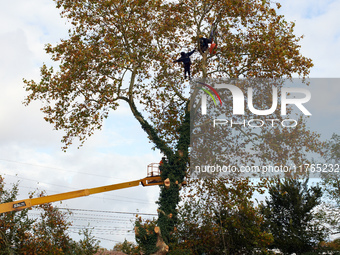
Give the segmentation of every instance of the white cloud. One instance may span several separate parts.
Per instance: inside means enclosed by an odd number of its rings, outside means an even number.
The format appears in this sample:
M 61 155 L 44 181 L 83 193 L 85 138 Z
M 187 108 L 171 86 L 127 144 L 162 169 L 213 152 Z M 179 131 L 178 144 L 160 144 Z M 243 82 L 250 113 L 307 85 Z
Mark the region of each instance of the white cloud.
M 302 54 L 312 59 L 314 64 L 314 66 L 311 71 L 311 77 L 320 77 L 324 78 L 333 77 L 340 77 L 339 68 L 340 70 L 340 63 L 338 60 L 340 57 L 340 52 L 338 49 L 340 41 L 339 42 L 340 30 L 340 17 L 338 11 L 340 7 L 340 1 L 338 0 L 333 1 L 305 0 L 293 1 L 295 0 L 282 1 L 282 7 L 279 11 L 279 13 L 284 15 L 286 20 L 295 22 L 295 34 L 299 36 L 304 35 L 304 37 L 301 41 L 301 50 Z

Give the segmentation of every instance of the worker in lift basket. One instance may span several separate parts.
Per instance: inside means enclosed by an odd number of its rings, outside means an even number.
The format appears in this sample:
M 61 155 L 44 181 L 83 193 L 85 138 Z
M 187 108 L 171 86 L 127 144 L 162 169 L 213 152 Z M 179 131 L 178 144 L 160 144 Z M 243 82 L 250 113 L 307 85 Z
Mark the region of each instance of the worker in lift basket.
M 159 164 L 159 171 L 161 176 L 162 169 L 164 165 L 165 162 L 166 164 L 166 158 L 164 157 L 163 156 Z

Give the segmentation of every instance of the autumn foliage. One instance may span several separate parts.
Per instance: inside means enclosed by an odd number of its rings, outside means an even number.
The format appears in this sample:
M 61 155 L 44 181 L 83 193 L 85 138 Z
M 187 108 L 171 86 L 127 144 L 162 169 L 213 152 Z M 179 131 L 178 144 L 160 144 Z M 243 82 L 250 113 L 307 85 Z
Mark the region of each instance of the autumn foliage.
M 176 232 L 177 242 L 173 244 L 175 250 L 180 250 L 187 251 L 187 254 L 251 254 L 256 250 L 261 251 L 265 251 L 273 241 L 272 235 L 264 230 L 264 219 L 254 200 L 254 194 L 263 194 L 266 186 L 266 180 L 260 181 L 256 184 L 252 183 L 249 179 L 237 179 L 219 178 L 221 179 L 192 180 L 189 187 L 183 193 L 183 203 L 179 205 L 180 223 Z
M 269 0 L 212 0 L 167 1 L 157 0 L 110 0 L 96 1 L 74 0 L 54 0 L 62 14 L 72 25 L 67 39 L 61 39 L 57 45 L 47 44 L 45 50 L 59 66 L 55 69 L 44 64 L 41 68 L 41 81 L 24 80 L 28 94 L 25 101 L 26 105 L 37 99 L 43 103 L 41 110 L 45 115 L 45 120 L 50 123 L 58 130 L 64 130 L 65 134 L 62 140 L 65 151 L 77 139 L 83 144 L 88 137 L 103 126 L 103 122 L 109 115 L 110 111 L 115 110 L 122 104 L 128 105 L 131 112 L 152 143 L 169 160 L 164 165 L 161 178 L 170 180 L 169 188 L 160 187 L 158 226 L 166 243 L 172 243 L 175 239 L 173 232 L 178 222 L 178 214 L 176 207 L 180 199 L 179 195 L 180 185 L 186 176 L 189 162 L 190 132 L 190 99 L 188 93 L 188 84 L 183 82 L 183 68 L 173 62 L 181 51 L 187 51 L 199 47 L 199 35 L 208 37 L 213 23 L 216 28 L 214 41 L 218 46 L 215 53 L 202 52 L 194 54 L 192 60 L 192 75 L 203 79 L 225 77 L 230 78 L 253 77 L 269 78 L 278 77 L 291 77 L 295 73 L 302 77 L 307 77 L 312 66 L 311 60 L 300 54 L 299 37 L 294 35 L 294 23 L 285 21 L 283 16 L 275 12 L 281 5 L 272 6 Z M 220 216 L 226 217 L 224 221 L 228 221 L 231 217 L 219 210 Z M 255 238 L 259 244 L 267 241 L 264 233 L 263 240 Z M 242 205 L 250 208 L 248 203 Z
M 68 212 L 62 212 L 50 204 L 45 204 L 33 209 L 25 209 L 18 212 L 14 211 L 0 214 L 0 254 L 14 254 L 43 255 L 48 254 L 52 255 L 85 254 L 93 254 L 99 249 L 98 241 L 92 239 L 89 233 L 84 233 L 84 238 L 78 242 L 71 239 L 67 230 L 71 224 L 68 220 Z M 4 179 L 0 175 L 0 203 L 3 203 L 15 201 L 18 193 L 18 184 L 14 184 L 12 188 L 8 190 L 5 187 Z M 40 212 L 40 216 L 33 217 L 27 213 L 31 210 Z

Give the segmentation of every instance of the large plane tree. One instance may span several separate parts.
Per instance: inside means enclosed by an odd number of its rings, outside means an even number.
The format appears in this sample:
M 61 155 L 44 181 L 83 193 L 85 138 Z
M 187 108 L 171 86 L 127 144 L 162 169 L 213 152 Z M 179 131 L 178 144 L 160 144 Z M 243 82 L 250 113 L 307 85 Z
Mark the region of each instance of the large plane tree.
M 198 50 L 192 56 L 192 76 L 204 79 L 224 77 L 234 78 L 245 77 L 290 77 L 295 73 L 302 77 L 307 77 L 312 66 L 311 60 L 300 54 L 299 38 L 293 34 L 294 23 L 285 21 L 283 16 L 277 14 L 276 10 L 280 5 L 272 6 L 269 0 L 193 0 L 181 1 L 145 0 L 55 0 L 62 16 L 69 20 L 72 25 L 67 39 L 61 39 L 57 45 L 47 45 L 45 50 L 59 66 L 56 70 L 45 65 L 41 67 L 41 81 L 24 80 L 28 94 L 25 101 L 26 105 L 35 100 L 43 101 L 42 109 L 46 121 L 54 125 L 55 129 L 66 131 L 62 141 L 65 150 L 78 138 L 81 144 L 95 131 L 102 128 L 103 122 L 112 110 L 116 110 L 122 104 L 127 104 L 136 120 L 157 149 L 168 158 L 162 172 L 162 180 L 169 178 L 171 184 L 169 188 L 160 187 L 159 216 L 157 223 L 160 228 L 162 238 L 167 245 L 171 242 L 171 234 L 177 222 L 176 206 L 179 200 L 179 187 L 186 175 L 189 161 L 190 131 L 190 99 L 188 95 L 188 83 L 183 82 L 183 68 L 173 61 L 180 57 L 180 51 Z M 208 37 L 213 27 L 215 32 L 214 42 L 218 45 L 215 53 L 203 52 L 199 44 L 199 36 Z M 156 248 L 149 252 L 157 252 Z

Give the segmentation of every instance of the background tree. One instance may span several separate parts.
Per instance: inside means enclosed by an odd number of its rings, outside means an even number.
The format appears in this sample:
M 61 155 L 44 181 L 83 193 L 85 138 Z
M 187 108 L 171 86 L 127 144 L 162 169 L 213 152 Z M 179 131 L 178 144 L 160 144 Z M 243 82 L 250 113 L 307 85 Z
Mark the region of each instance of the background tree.
M 340 239 L 338 238 L 334 240 L 329 242 L 323 242 L 321 245 L 323 250 L 326 250 L 324 251 L 334 255 L 339 255 L 340 253 Z
M 139 247 L 134 244 L 135 243 L 130 242 L 125 239 L 124 242 L 117 243 L 114 247 L 113 250 L 116 251 L 120 251 L 125 253 L 126 254 L 131 255 L 140 254 L 139 249 Z
M 326 201 L 323 201 L 320 205 L 315 208 L 315 223 L 319 225 L 324 227 L 327 231 L 328 237 L 325 241 L 328 241 L 325 245 L 326 242 L 321 243 L 321 248 L 324 247 L 328 247 L 328 245 L 326 245 L 332 243 L 330 241 L 331 240 L 337 237 L 340 232 L 340 208 L 333 204 Z
M 330 230 L 330 234 L 336 234 L 340 233 L 340 176 L 338 171 L 340 170 L 339 166 L 340 164 L 340 135 L 334 133 L 331 138 L 325 142 L 324 151 L 324 159 L 326 164 L 334 167 L 328 167 L 329 171 L 321 173 L 322 182 L 322 186 L 326 197 L 324 203 L 320 207 L 319 212 L 322 223 L 326 223 Z
M 96 253 L 99 249 L 99 241 L 94 238 L 91 233 L 91 230 L 90 230 L 86 228 L 79 231 L 79 235 L 82 235 L 83 237 L 82 239 L 75 243 L 75 250 L 73 254 L 82 255 L 82 254 L 87 255 L 92 255 Z
M 262 211 L 268 225 L 268 231 L 274 236 L 273 248 L 277 248 L 286 254 L 293 254 L 291 253 L 301 254 L 305 252 L 313 251 L 318 245 L 327 236 L 326 228 L 314 221 L 315 217 L 313 213 L 314 208 L 321 203 L 322 192 L 319 186 L 308 187 L 308 178 L 303 181 L 295 179 L 286 179 L 282 180 L 278 179 L 269 187 L 269 198 L 266 198 Z
M 26 241 L 30 235 L 31 226 L 35 221 L 28 216 L 28 210 L 23 210 L 19 212 L 12 212 L 0 214 L 0 254 L 9 254 L 25 249 L 26 245 Z M 3 203 L 15 201 L 18 194 L 18 183 L 13 185 L 12 189 L 8 190 L 5 189 L 5 183 L 3 177 L 0 176 L 0 203 Z
M 206 180 L 192 180 L 184 195 L 183 202 L 179 207 L 180 223 L 176 232 L 177 242 L 173 244 L 175 246 L 173 254 L 179 254 L 179 250 L 186 254 L 253 254 L 256 252 L 265 251 L 268 246 L 272 241 L 272 236 L 264 230 L 264 220 L 255 204 L 254 193 L 258 192 L 263 193 L 266 183 L 265 181 L 254 184 L 248 179 L 237 179 L 221 178 L 214 180 L 210 179 Z
M 156 248 L 157 240 L 157 236 L 155 232 L 154 234 L 154 229 L 156 226 L 156 221 L 152 220 L 152 221 L 147 220 L 143 221 L 141 217 L 138 217 L 135 222 L 135 232 L 136 240 L 138 244 L 141 251 L 147 254 L 151 254 L 157 252 L 157 246 Z
M 323 182 L 324 190 L 328 197 L 330 199 L 336 203 L 339 208 L 340 206 L 340 173 L 339 175 L 340 167 L 340 135 L 334 133 L 330 139 L 325 144 L 325 148 L 324 157 L 327 164 L 332 164 L 335 171 L 331 171 L 322 174 L 322 178 Z
M 40 211 L 40 216 L 35 218 L 28 215 L 29 209 L 25 209 L 18 212 L 14 211 L 0 214 L 0 254 L 35 254 L 39 255 L 52 254 L 60 255 L 77 254 L 93 254 L 99 249 L 98 242 L 91 235 L 86 229 L 81 233 L 84 237 L 78 242 L 71 239 L 68 233 L 68 229 L 71 224 L 68 220 L 68 213 L 63 213 L 49 203 L 38 207 L 38 211 Z M 9 190 L 5 189 L 4 179 L 0 176 L 0 203 L 11 202 L 17 200 L 18 188 L 18 183 L 13 185 Z M 32 198 L 33 193 L 29 194 Z
M 290 77 L 294 72 L 306 78 L 312 65 L 310 59 L 303 57 L 299 52 L 299 38 L 293 34 L 294 24 L 286 22 L 281 15 L 277 15 L 275 10 L 267 0 L 219 1 L 192 0 L 188 1 L 130 0 L 120 1 L 116 0 L 93 1 L 77 0 L 55 0 L 57 7 L 61 9 L 62 16 L 67 18 L 73 26 L 69 31 L 69 38 L 62 39 L 57 46 L 47 45 L 45 49 L 59 65 L 57 72 L 45 65 L 41 68 L 41 82 L 25 80 L 26 89 L 29 93 L 24 103 L 28 104 L 35 99 L 43 102 L 42 110 L 45 114 L 45 119 L 57 128 L 66 131 L 63 140 L 65 150 L 78 137 L 81 144 L 98 129 L 100 129 L 105 118 L 122 103 L 128 104 L 132 113 L 152 142 L 169 159 L 162 170 L 162 180 L 169 178 L 171 184 L 169 189 L 161 187 L 159 202 L 159 218 L 157 223 L 160 227 L 165 243 L 169 243 L 177 221 L 176 206 L 179 200 L 179 185 L 185 177 L 189 160 L 188 151 L 190 140 L 189 127 L 190 116 L 189 111 L 188 84 L 183 83 L 182 70 L 173 63 L 181 50 L 198 48 L 200 33 L 208 37 L 212 22 L 218 29 L 214 40 L 219 44 L 215 55 L 210 55 L 206 52 L 195 55 L 193 59 L 193 74 L 204 79 L 211 77 Z M 267 142 L 268 136 L 261 139 Z
M 49 204 L 45 204 L 40 206 L 43 211 L 40 216 L 40 219 L 35 222 L 32 226 L 32 235 L 27 240 L 27 249 L 32 249 L 31 252 L 33 253 L 35 252 L 39 254 L 71 254 L 74 249 L 74 242 L 69 236 L 67 231 L 71 223 L 67 221 L 68 213 L 64 213 L 60 211 L 56 208 Z

